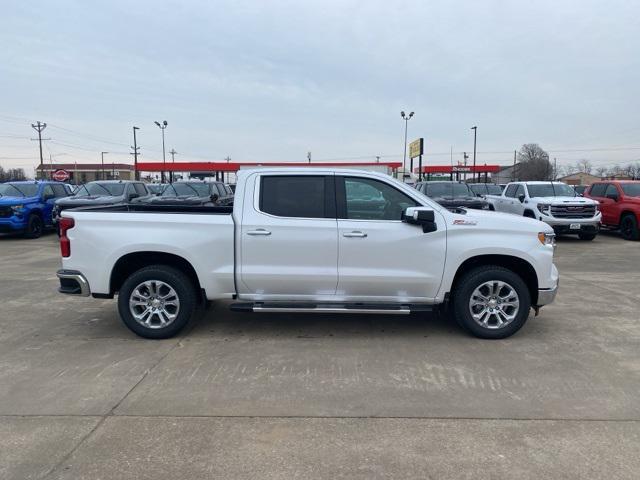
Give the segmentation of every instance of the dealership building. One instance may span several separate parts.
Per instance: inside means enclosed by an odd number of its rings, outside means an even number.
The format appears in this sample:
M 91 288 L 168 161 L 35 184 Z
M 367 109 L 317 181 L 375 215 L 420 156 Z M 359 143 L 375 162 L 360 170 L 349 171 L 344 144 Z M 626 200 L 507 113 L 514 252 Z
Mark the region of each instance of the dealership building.
M 52 163 L 48 164 L 44 163 L 42 167 L 38 166 L 36 170 L 38 178 L 57 179 L 70 183 L 79 184 L 97 180 L 107 179 L 124 180 L 133 180 L 135 175 L 135 170 L 133 165 L 118 163 L 106 163 L 103 165 L 100 163 Z M 62 180 L 65 176 L 67 180 Z

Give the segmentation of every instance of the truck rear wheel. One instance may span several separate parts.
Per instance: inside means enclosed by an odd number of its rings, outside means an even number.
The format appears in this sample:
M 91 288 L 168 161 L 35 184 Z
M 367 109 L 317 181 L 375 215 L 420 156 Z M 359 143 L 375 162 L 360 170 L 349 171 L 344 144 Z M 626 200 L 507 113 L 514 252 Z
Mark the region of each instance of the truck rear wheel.
M 640 231 L 638 227 L 638 222 L 633 214 L 627 214 L 623 216 L 620 225 L 620 229 L 622 237 L 627 240 L 636 240 L 640 239 Z
M 127 327 L 141 337 L 153 339 L 169 338 L 175 335 L 186 326 L 192 318 L 197 302 L 196 290 L 188 276 L 179 270 L 165 265 L 154 265 L 138 270 L 127 278 L 120 289 L 118 299 L 118 307 L 121 318 Z
M 529 291 L 522 278 L 510 270 L 497 266 L 482 266 L 474 269 L 464 274 L 456 285 L 452 298 L 452 313 L 457 322 L 464 328 L 477 337 L 488 339 L 499 339 L 511 336 L 523 326 L 528 318 L 531 305 L 531 300 Z

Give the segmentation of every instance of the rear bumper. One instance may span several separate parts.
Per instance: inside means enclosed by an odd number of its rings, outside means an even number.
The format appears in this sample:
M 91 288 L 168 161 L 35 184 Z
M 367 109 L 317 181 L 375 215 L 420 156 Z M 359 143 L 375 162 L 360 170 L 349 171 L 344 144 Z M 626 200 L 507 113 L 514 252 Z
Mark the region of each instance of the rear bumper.
M 89 285 L 87 280 L 80 272 L 72 270 L 58 270 L 57 273 L 60 283 L 59 292 L 65 294 L 83 296 L 88 296 L 91 294 Z

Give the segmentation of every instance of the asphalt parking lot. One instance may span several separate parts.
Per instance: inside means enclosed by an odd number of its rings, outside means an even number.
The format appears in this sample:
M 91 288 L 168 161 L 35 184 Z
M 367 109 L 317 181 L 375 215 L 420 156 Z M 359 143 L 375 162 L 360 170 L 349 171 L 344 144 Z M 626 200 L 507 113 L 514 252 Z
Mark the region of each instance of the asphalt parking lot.
M 322 478 L 474 478 L 640 478 L 640 244 L 621 240 L 614 234 L 602 234 L 593 243 L 561 238 L 555 259 L 561 273 L 561 289 L 556 300 L 512 338 L 495 342 L 472 338 L 440 317 L 260 315 L 229 313 L 223 304 L 205 312 L 180 338 L 156 342 L 138 338 L 119 322 L 115 302 L 57 295 L 58 244 L 54 234 L 33 241 L 1 236 L 0 317 L 0 479 L 98 479 L 259 478 L 263 479 Z

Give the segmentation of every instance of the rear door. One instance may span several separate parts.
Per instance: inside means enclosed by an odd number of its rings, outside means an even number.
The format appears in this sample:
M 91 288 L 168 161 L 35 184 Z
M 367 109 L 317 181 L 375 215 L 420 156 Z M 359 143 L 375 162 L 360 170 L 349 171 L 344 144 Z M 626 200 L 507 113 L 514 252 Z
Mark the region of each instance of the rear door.
M 337 296 L 359 301 L 377 301 L 400 302 L 424 301 L 435 298 L 441 282 L 446 251 L 446 227 L 440 214 L 435 211 L 439 230 L 425 234 L 421 228 L 401 221 L 402 214 L 407 207 L 421 205 L 418 201 L 392 184 L 376 178 L 352 176 L 336 176 L 336 185 L 338 216 L 338 281 Z
M 247 180 L 240 232 L 240 292 L 264 299 L 303 300 L 320 299 L 335 295 L 337 281 L 337 225 L 335 213 L 335 196 L 333 175 L 317 174 L 257 174 Z
M 502 197 L 499 201 L 500 208 L 497 208 L 497 210 L 509 213 L 514 213 L 515 204 L 514 204 L 516 191 L 519 185 L 517 184 L 510 184 L 507 186 L 503 199 Z

